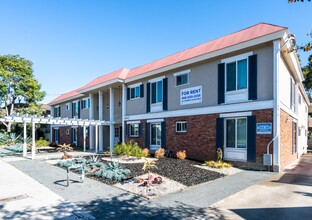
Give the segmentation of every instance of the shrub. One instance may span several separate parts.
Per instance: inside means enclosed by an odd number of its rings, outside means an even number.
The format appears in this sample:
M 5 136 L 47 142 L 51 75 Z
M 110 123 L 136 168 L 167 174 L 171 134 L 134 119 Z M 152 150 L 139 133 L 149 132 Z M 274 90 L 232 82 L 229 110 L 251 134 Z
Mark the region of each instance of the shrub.
M 10 146 L 5 146 L 4 148 L 11 151 L 21 153 L 19 152 L 23 152 L 23 146 L 21 145 L 12 145 Z
M 125 179 L 126 177 L 130 172 L 130 170 L 128 169 L 123 169 L 120 167 L 118 162 L 113 162 L 106 165 L 103 163 L 99 163 L 99 170 L 95 172 L 94 171 L 94 175 L 98 177 L 105 178 L 112 180 L 121 181 Z
M 143 156 L 143 152 L 142 148 L 141 148 L 136 144 L 132 147 L 131 151 L 131 155 L 137 158 L 141 158 Z
M 177 158 L 182 160 L 186 158 L 186 151 L 184 150 L 182 151 L 178 151 L 176 154 L 176 156 Z
M 119 144 L 115 145 L 113 153 L 117 155 L 118 156 L 133 156 L 139 158 L 141 158 L 143 156 L 143 152 L 142 148 L 139 147 L 137 143 L 136 143 L 131 140 L 131 141 L 128 142 L 124 144 Z
M 50 145 L 50 142 L 46 140 L 44 140 L 41 136 L 40 139 L 35 142 L 36 147 L 45 147 Z
M 205 164 L 210 167 L 215 168 L 221 169 L 222 168 L 230 168 L 231 166 L 231 164 L 221 161 L 206 161 Z
M 51 142 L 49 145 L 49 146 L 54 147 L 58 147 L 58 144 L 55 142 Z
M 163 158 L 165 153 L 164 149 L 162 148 L 161 148 L 155 151 L 155 157 L 158 158 Z
M 148 148 L 144 148 L 142 151 L 142 156 L 144 157 L 148 157 L 149 155 L 149 149 Z
M 62 145 L 58 145 L 57 151 L 65 153 L 64 154 L 62 157 L 62 159 L 68 159 L 73 157 L 66 152 L 71 151 L 74 149 L 69 145 L 71 144 L 66 145 L 65 143 Z

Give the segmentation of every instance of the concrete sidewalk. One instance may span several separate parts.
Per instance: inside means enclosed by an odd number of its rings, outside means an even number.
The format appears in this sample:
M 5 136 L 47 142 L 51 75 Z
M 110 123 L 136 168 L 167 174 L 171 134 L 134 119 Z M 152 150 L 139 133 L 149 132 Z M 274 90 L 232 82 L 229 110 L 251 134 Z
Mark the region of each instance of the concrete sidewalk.
M 63 198 L 28 176 L 11 165 L 5 162 L 0 157 L 0 219 L 95 219 L 91 215 L 72 203 L 66 202 Z M 6 160 L 14 161 L 15 160 L 24 160 L 26 159 L 15 157 L 7 157 Z
M 302 155 L 301 160 L 286 168 L 283 173 L 278 174 L 260 183 L 254 185 L 216 203 L 205 210 L 205 215 L 212 219 L 251 219 L 260 220 L 264 219 L 268 220 L 273 219 L 281 219 L 285 220 L 300 219 L 312 219 L 312 154 Z

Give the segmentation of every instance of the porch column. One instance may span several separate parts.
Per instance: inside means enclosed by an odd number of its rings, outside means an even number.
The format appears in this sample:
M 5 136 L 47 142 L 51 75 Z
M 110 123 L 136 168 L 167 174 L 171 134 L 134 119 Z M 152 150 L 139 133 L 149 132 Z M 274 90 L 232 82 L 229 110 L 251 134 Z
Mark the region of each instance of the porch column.
M 32 160 L 35 159 L 35 123 L 33 119 L 32 120 L 32 145 L 31 154 L 31 158 Z
M 99 120 L 102 121 L 104 117 L 103 116 L 103 111 L 104 107 L 103 106 L 103 91 L 99 91 Z M 103 126 L 100 125 L 99 130 L 99 151 L 103 151 L 103 134 L 104 136 L 103 131 Z
M 90 93 L 89 95 L 90 101 L 89 117 L 89 121 L 90 120 L 94 119 L 94 98 L 93 94 Z M 93 126 L 90 125 L 89 128 L 89 150 L 94 149 L 94 132 L 93 132 L 94 130 Z
M 83 150 L 85 153 L 86 149 L 86 127 L 87 126 L 83 125 Z
M 127 93 L 126 95 L 127 90 L 126 86 L 123 82 L 122 87 L 122 143 L 125 143 L 125 121 L 126 111 L 126 107 Z
M 115 139 L 114 124 L 114 106 L 115 108 L 114 103 L 114 91 L 112 87 L 111 86 L 109 90 L 110 92 L 110 106 L 109 104 L 110 108 L 110 149 L 112 150 L 114 147 L 114 142 L 115 144 L 114 137 Z
M 95 152 L 98 153 L 98 126 L 96 123 L 95 128 Z
M 23 139 L 23 157 L 26 157 L 27 155 L 27 133 L 26 126 L 26 122 L 24 122 L 23 126 L 24 124 L 23 131 L 24 134 Z
M 48 141 L 53 142 L 53 127 L 51 123 L 50 126 L 50 140 Z M 54 108 L 52 105 L 51 110 L 51 117 L 54 117 Z

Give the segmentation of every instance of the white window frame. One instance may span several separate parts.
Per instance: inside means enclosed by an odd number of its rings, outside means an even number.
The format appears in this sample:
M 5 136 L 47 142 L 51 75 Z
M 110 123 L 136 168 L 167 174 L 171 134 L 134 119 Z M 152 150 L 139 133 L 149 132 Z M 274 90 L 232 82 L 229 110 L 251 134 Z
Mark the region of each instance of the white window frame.
M 55 117 L 61 117 L 61 112 L 60 105 L 56 105 L 58 106 L 54 106 L 54 111 Z M 59 115 L 56 115 L 57 112 L 59 112 Z M 57 109 L 58 109 L 58 110 L 57 111 Z M 54 115 L 53 116 L 54 118 Z
M 162 103 L 163 103 L 163 95 L 162 95 L 161 100 L 161 102 L 157 102 L 157 96 L 158 90 L 157 83 L 161 81 L 162 83 L 162 94 L 163 94 L 164 90 L 163 92 L 163 80 L 165 77 L 166 76 L 161 76 L 163 77 L 159 77 L 154 79 L 152 79 L 147 82 L 151 83 L 150 86 L 150 111 L 152 112 L 156 112 L 163 111 Z M 156 103 L 152 103 L 152 94 L 153 96 L 152 89 L 152 83 L 156 83 Z
M 229 118 L 224 118 L 224 159 L 228 160 L 237 161 L 247 161 L 248 135 L 248 118 L 246 117 L 231 117 Z M 245 119 L 246 121 L 246 147 L 244 148 L 238 148 L 237 145 L 237 120 L 239 119 Z M 227 139 L 226 141 L 227 133 L 227 129 L 226 125 L 227 120 L 232 120 L 235 119 L 235 146 L 233 147 L 226 147 L 227 145 Z
M 140 86 L 143 84 L 141 83 L 138 83 L 128 86 L 129 90 L 130 88 L 129 100 L 133 100 L 141 98 L 141 93 Z M 134 97 L 132 98 L 133 91 L 131 90 L 134 90 Z M 136 90 L 138 89 L 138 94 L 136 94 Z
M 248 57 L 254 54 L 252 53 L 254 52 L 249 52 L 242 54 L 224 59 L 221 60 L 221 63 L 224 63 L 225 67 L 225 69 L 224 74 L 225 74 L 224 78 L 225 82 L 224 83 L 225 99 L 225 103 L 232 103 L 248 101 L 248 90 L 249 86 L 248 82 L 249 78 L 249 71 L 248 73 L 249 66 Z M 237 69 L 238 67 L 237 62 L 245 59 L 247 59 L 247 74 L 246 78 L 247 82 L 247 87 L 244 89 L 237 90 Z M 227 64 L 231 63 L 235 62 L 236 62 L 236 90 L 231 91 L 227 91 Z
M 179 133 L 186 133 L 187 131 L 187 122 L 185 121 L 177 121 L 176 124 L 176 132 Z M 178 125 L 180 124 L 181 130 L 178 129 Z M 184 128 L 183 130 L 183 125 L 185 125 Z
M 127 126 L 129 126 L 129 136 L 132 137 L 139 137 L 139 128 L 140 124 L 138 123 L 131 123 Z M 136 127 L 137 125 L 137 129 L 135 133 L 132 133 L 132 131 L 135 131 L 134 128 L 131 127 Z
M 81 109 L 89 109 L 90 107 L 90 98 L 85 98 L 81 100 Z M 85 104 L 88 103 L 88 105 Z
M 290 79 L 291 83 L 290 94 L 290 108 L 294 113 L 296 110 L 296 86 L 295 82 L 291 76 Z
M 161 122 L 154 122 L 150 123 L 150 147 L 152 150 L 159 149 L 161 146 L 161 138 L 162 140 L 161 135 L 162 135 L 161 132 L 162 134 L 161 127 Z M 156 144 L 152 144 L 152 125 L 160 126 L 160 141 L 159 139 L 157 142 L 157 138 L 156 139 L 156 143 L 158 142 L 159 141 L 160 144 L 158 144 L 160 145 Z M 155 136 L 157 137 L 157 134 L 156 132 Z M 157 132 L 157 129 L 156 130 Z
M 71 109 L 71 103 L 69 102 L 67 103 L 66 104 L 66 109 L 67 111 Z
M 187 70 L 182 71 L 175 73 L 174 72 L 175 81 L 175 85 L 176 87 L 186 85 L 190 84 L 189 83 L 189 73 L 192 71 L 189 69 Z M 182 75 L 187 75 L 187 82 L 179 85 L 177 84 L 178 80 L 176 79 L 180 76 L 184 76 Z
M 66 135 L 69 135 L 70 134 L 69 129 L 66 129 Z

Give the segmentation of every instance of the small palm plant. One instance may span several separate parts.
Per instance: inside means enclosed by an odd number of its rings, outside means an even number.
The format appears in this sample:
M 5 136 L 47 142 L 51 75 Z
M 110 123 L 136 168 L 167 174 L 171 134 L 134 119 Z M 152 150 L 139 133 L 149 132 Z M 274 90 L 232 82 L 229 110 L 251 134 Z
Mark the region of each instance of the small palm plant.
M 150 179 L 150 170 L 154 169 L 158 169 L 157 165 L 156 167 L 156 162 L 152 160 L 150 161 L 145 158 L 144 159 L 145 161 L 142 169 L 145 171 L 148 171 L 148 179 Z
M 65 144 L 65 143 L 62 145 L 58 145 L 57 151 L 65 153 L 64 154 L 62 157 L 62 159 L 67 159 L 73 157 L 70 155 L 68 155 L 68 151 L 70 151 L 74 149 L 69 145 L 71 144 Z

